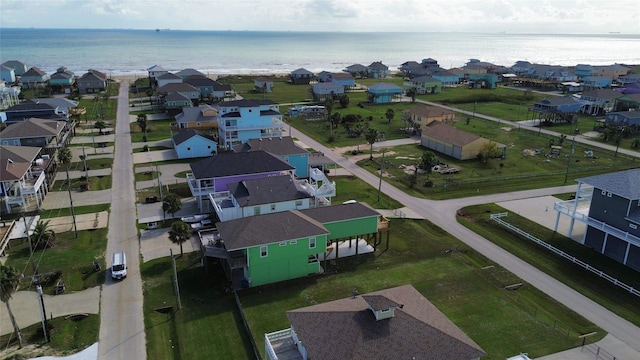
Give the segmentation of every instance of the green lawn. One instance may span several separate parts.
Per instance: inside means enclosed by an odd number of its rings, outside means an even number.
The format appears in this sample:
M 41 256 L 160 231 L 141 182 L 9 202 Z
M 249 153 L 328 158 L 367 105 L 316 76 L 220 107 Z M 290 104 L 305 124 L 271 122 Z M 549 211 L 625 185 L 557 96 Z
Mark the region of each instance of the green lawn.
M 99 176 L 90 176 L 89 186 L 89 190 L 96 191 L 110 189 L 112 184 L 112 179 L 111 175 L 101 175 Z M 71 189 L 74 191 L 81 191 L 81 186 L 87 183 L 86 182 L 83 175 L 83 178 L 71 179 Z M 67 190 L 66 180 L 58 180 L 54 182 L 51 188 L 56 191 L 63 191 Z
M 42 283 L 43 289 L 46 294 L 52 294 L 54 289 L 56 273 L 60 274 L 66 285 L 66 291 L 78 291 L 101 285 L 104 281 L 106 269 L 105 253 L 108 229 L 103 228 L 99 229 L 78 231 L 78 238 L 75 238 L 73 231 L 56 234 L 55 247 L 34 251 L 32 264 L 29 247 L 27 242 L 12 245 L 8 252 L 7 263 L 25 274 L 25 278 L 21 283 L 19 289 L 28 289 L 33 291 L 36 286 L 29 281 L 34 273 L 33 264 L 38 265 L 38 274 L 50 275 L 45 277 L 50 281 Z M 92 264 L 94 259 L 98 259 L 102 266 L 102 270 L 94 273 Z
M 22 336 L 26 343 L 35 345 L 31 353 L 21 353 L 24 357 L 10 357 L 7 359 L 22 359 L 31 358 L 37 356 L 66 356 L 74 354 L 85 349 L 98 341 L 99 337 L 100 318 L 100 314 L 88 314 L 88 317 L 59 317 L 48 321 L 48 325 L 50 342 L 46 343 L 43 335 L 41 322 L 21 329 Z M 13 344 L 18 344 L 12 333 L 0 337 L 0 341 L 4 346 L 8 344 L 10 337 Z
M 456 123 L 455 127 L 496 141 L 507 146 L 505 159 L 489 159 L 486 164 L 476 159 L 462 161 L 434 152 L 440 161 L 461 170 L 458 174 L 444 175 L 437 173 L 418 174 L 417 184 L 410 188 L 409 175 L 401 166 L 419 164 L 422 155 L 427 149 L 419 145 L 408 145 L 392 147 L 385 152 L 385 172 L 389 174 L 384 180 L 414 196 L 436 199 L 442 199 L 538 188 L 571 184 L 575 184 L 576 178 L 632 168 L 637 166 L 634 158 L 608 151 L 596 149 L 579 143 L 573 143 L 570 138 L 564 139 L 559 157 L 548 157 L 544 154 L 550 154 L 550 143 L 557 145 L 561 142 L 558 138 L 525 130 L 486 120 L 474 119 L 467 124 L 466 121 Z M 375 161 L 362 160 L 357 164 L 377 175 L 382 161 L 382 151 L 374 152 Z M 584 153 L 591 149 L 596 157 L 587 159 Z M 536 148 L 540 151 L 540 155 L 527 155 Z M 369 152 L 369 144 L 360 147 L 361 151 Z
M 171 125 L 175 123 L 175 119 L 171 119 L 153 120 L 149 120 L 147 124 L 146 135 L 148 141 L 157 141 L 161 140 L 170 139 L 171 135 L 170 129 Z M 144 138 L 145 134 L 141 130 L 137 123 L 130 123 L 131 139 L 132 143 L 144 143 Z
M 640 314 L 638 310 L 639 298 L 588 271 L 571 263 L 567 260 L 509 231 L 498 224 L 489 220 L 489 214 L 505 212 L 504 208 L 494 204 L 487 204 L 464 208 L 459 213 L 464 215 L 458 218 L 459 222 L 479 234 L 520 258 L 622 317 L 635 324 L 640 326 Z M 601 270 L 622 282 L 637 289 L 640 289 L 640 279 L 637 272 L 630 268 L 593 250 L 514 213 L 510 212 L 505 221 L 565 252 Z
M 325 274 L 243 291 L 239 293 L 243 307 L 258 348 L 262 353 L 264 333 L 288 328 L 285 312 L 293 309 L 349 296 L 354 288 L 363 293 L 405 284 L 412 284 L 486 351 L 489 355 L 486 359 L 501 359 L 522 352 L 538 357 L 580 345 L 579 335 L 592 332 L 598 332 L 588 341 L 595 341 L 606 335 L 603 331 L 526 283 L 519 290 L 505 291 L 503 287 L 523 281 L 496 265 L 427 221 L 393 220 L 390 247 L 386 252 L 383 245 L 377 253 L 339 260 L 336 265 L 328 265 Z M 159 313 L 156 309 L 177 304 L 172 291 L 170 262 L 168 257 L 142 264 L 145 301 L 144 309 L 147 332 L 147 357 L 154 358 L 199 359 L 214 355 L 237 359 L 251 358 L 250 347 L 233 304 L 233 297 L 225 291 L 226 282 L 218 264 L 214 260 L 208 263 L 208 276 L 200 265 L 197 254 L 190 254 L 177 259 L 182 309 L 172 315 Z

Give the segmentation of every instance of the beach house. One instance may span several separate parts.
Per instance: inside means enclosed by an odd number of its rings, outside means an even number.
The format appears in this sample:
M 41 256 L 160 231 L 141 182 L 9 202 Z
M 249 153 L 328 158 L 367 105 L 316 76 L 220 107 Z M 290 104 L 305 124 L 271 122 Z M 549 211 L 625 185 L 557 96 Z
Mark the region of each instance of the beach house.
M 265 334 L 265 352 L 267 360 L 286 359 L 434 359 L 476 360 L 488 354 L 410 284 L 401 286 L 363 294 L 354 291 L 340 299 L 289 311 L 286 314 L 290 327 L 286 329 Z
M 97 93 L 106 90 L 107 84 L 107 78 L 106 74 L 99 71 L 90 69 L 87 73 L 83 74 L 81 77 L 76 80 L 76 84 L 78 88 L 79 94 Z
M 314 76 L 313 72 L 310 71 L 303 68 L 298 68 L 290 73 L 290 77 L 291 83 L 295 85 L 304 84 L 308 84 L 313 80 Z
M 182 108 L 181 112 L 175 116 L 177 127 L 181 129 L 214 130 L 217 132 L 218 122 L 217 113 L 218 115 L 218 110 L 214 107 L 210 105 L 203 105 L 195 107 L 191 107 L 189 102 L 189 105 Z
M 7 213 L 29 211 L 28 207 L 32 205 L 34 200 L 36 208 L 40 207 L 44 198 L 48 192 L 49 182 L 47 178 L 47 171 L 54 162 L 52 158 L 48 155 L 41 155 L 42 149 L 39 147 L 6 145 L 2 144 L 0 147 L 0 168 L 0 196 L 2 199 Z
M 260 138 L 256 139 L 250 139 L 243 143 L 234 146 L 232 150 L 236 152 L 266 151 L 272 154 L 279 156 L 285 161 L 295 167 L 295 175 L 299 178 L 307 178 L 309 173 L 309 151 L 297 145 L 290 136 L 284 136 L 280 137 L 273 137 L 264 139 Z
M 200 213 L 214 211 L 209 202 L 209 195 L 228 191 L 228 184 L 248 179 L 285 175 L 291 175 L 295 168 L 277 156 L 264 151 L 250 151 L 252 152 L 228 153 L 222 153 L 194 162 L 190 164 L 191 172 L 187 174 L 187 183 L 193 196 L 197 202 Z
M 415 89 L 417 94 L 427 94 L 440 93 L 442 89 L 442 82 L 430 76 L 421 76 L 419 77 L 412 78 L 404 82 L 404 86 L 405 90 L 410 90 Z
M 574 200 L 556 202 L 554 208 L 557 212 L 555 231 L 557 231 L 559 217 L 564 214 L 571 218 L 568 237 L 572 236 L 574 224 L 576 220 L 586 224 L 587 228 L 582 239 L 581 243 L 640 272 L 640 181 L 640 169 L 627 170 L 582 178 L 577 179 L 578 185 Z
M 54 120 L 35 118 L 29 118 L 18 122 L 7 127 L 0 132 L 0 144 L 5 145 L 22 146 L 39 147 L 47 150 L 42 153 L 53 155 L 56 149 L 65 146 L 69 140 L 70 134 L 71 124 L 65 121 Z
M 262 139 L 282 136 L 284 125 L 282 118 L 282 114 L 279 109 L 279 104 L 271 100 L 244 100 L 223 101 L 215 105 L 218 112 L 217 117 L 220 146 L 225 149 L 230 150 L 234 146 L 245 142 L 251 139 Z
M 28 70 L 20 77 L 20 81 L 23 89 L 43 88 L 47 86 L 50 78 L 50 76 L 43 71 L 37 67 L 33 67 Z
M 390 83 L 378 83 L 368 87 L 367 94 L 369 102 L 376 104 L 390 103 L 400 98 L 403 92 L 402 88 L 394 84 Z
M 455 112 L 451 110 L 440 107 L 425 105 L 423 106 L 419 106 L 404 110 L 401 115 L 402 120 L 408 122 L 409 126 L 414 128 L 420 135 L 423 129 L 430 124 L 435 121 L 448 123 L 452 123 L 456 121 Z
M 259 93 L 270 93 L 273 91 L 273 87 L 274 85 L 273 81 L 265 77 L 258 77 L 254 79 L 254 91 L 255 91 Z
M 13 69 L 14 71 L 15 76 L 18 77 L 22 76 L 28 70 L 28 66 L 24 63 L 20 61 L 16 60 L 10 60 L 2 63 L 2 65 L 7 67 Z

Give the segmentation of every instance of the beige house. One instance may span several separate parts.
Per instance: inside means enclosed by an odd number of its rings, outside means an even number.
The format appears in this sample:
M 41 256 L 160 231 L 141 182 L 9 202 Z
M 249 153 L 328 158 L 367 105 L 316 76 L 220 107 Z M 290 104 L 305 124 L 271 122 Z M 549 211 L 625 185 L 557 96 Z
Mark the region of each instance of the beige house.
M 447 123 L 455 122 L 455 112 L 444 108 L 433 106 L 420 106 L 402 111 L 402 120 L 407 122 L 420 133 L 424 130 L 425 127 L 435 121 Z
M 495 143 L 500 148 L 504 148 L 504 145 L 476 135 L 462 131 L 450 125 L 438 121 L 434 121 L 429 125 L 425 127 L 421 135 L 421 145 L 427 148 L 460 160 L 476 159 L 480 151 L 486 144 Z

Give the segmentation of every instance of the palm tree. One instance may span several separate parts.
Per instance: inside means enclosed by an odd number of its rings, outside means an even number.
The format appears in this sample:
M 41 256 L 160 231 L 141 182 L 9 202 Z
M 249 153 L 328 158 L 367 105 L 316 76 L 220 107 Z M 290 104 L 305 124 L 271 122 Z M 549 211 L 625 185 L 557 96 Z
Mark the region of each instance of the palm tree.
M 388 108 L 385 114 L 385 116 L 390 124 L 391 120 L 392 121 L 395 115 L 395 113 L 393 109 L 389 108 L 389 110 Z
M 183 243 L 190 239 L 192 235 L 192 230 L 190 226 L 182 221 L 179 220 L 172 223 L 171 228 L 169 231 L 169 240 L 175 244 L 180 244 L 180 255 L 183 256 Z
M 144 133 L 145 141 L 146 139 L 147 120 L 147 115 L 145 114 L 139 114 L 137 117 L 137 123 L 141 130 Z
M 173 193 L 168 193 L 164 196 L 163 201 L 162 208 L 164 212 L 168 212 L 172 214 L 172 218 L 174 217 L 176 212 L 177 212 L 182 208 L 182 204 L 180 198 L 177 194 Z
M 376 129 L 372 128 L 368 128 L 365 132 L 365 138 L 370 145 L 370 160 L 373 160 L 372 150 L 373 148 L 373 144 L 377 141 L 378 137 L 378 132 Z
M 36 247 L 41 246 L 42 248 L 53 247 L 55 243 L 56 238 L 56 234 L 54 230 L 49 228 L 49 221 L 43 221 L 39 220 L 34 228 L 33 235 L 32 235 L 36 242 Z
M 333 106 L 334 106 L 333 94 L 332 93 L 331 97 L 326 98 L 324 104 L 325 108 L 325 112 L 327 115 L 327 120 L 329 121 L 330 125 L 330 135 L 332 138 L 333 134 L 332 132 L 333 128 L 331 122 Z
M 19 285 L 20 275 L 16 269 L 10 266 L 7 266 L 0 264 L 0 301 L 4 302 L 5 304 L 14 329 L 15 334 L 18 340 L 20 349 L 22 347 L 23 343 L 22 335 L 9 305 L 9 301 Z

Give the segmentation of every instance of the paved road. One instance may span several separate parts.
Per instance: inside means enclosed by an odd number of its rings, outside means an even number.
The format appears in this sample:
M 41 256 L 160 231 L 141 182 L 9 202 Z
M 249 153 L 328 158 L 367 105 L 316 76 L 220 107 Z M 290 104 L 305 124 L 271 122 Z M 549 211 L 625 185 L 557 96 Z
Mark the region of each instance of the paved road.
M 468 205 L 490 203 L 542 196 L 573 191 L 577 190 L 575 185 L 499 194 L 481 195 L 473 197 L 440 201 L 421 199 L 410 196 L 393 186 L 383 181 L 381 185 L 381 191 L 388 196 L 393 198 L 416 213 L 431 221 L 491 260 L 497 263 L 566 306 L 572 309 L 639 352 L 640 351 L 639 328 L 541 271 L 459 224 L 456 218 L 456 210 Z M 377 176 L 363 169 L 297 130 L 292 128 L 291 136 L 295 137 L 308 146 L 323 153 L 329 158 L 345 169 L 377 188 L 380 180 Z
M 120 85 L 115 133 L 115 152 L 112 175 L 111 208 L 106 256 L 108 263 L 113 252 L 123 250 L 127 253 L 128 275 L 124 281 L 115 282 L 108 275 L 103 288 L 101 299 L 101 320 L 98 353 L 98 359 L 146 359 L 146 344 L 143 317 L 143 302 L 142 285 L 139 267 L 140 262 L 136 223 L 135 191 L 134 187 L 132 149 L 129 125 L 128 82 L 123 81 Z

